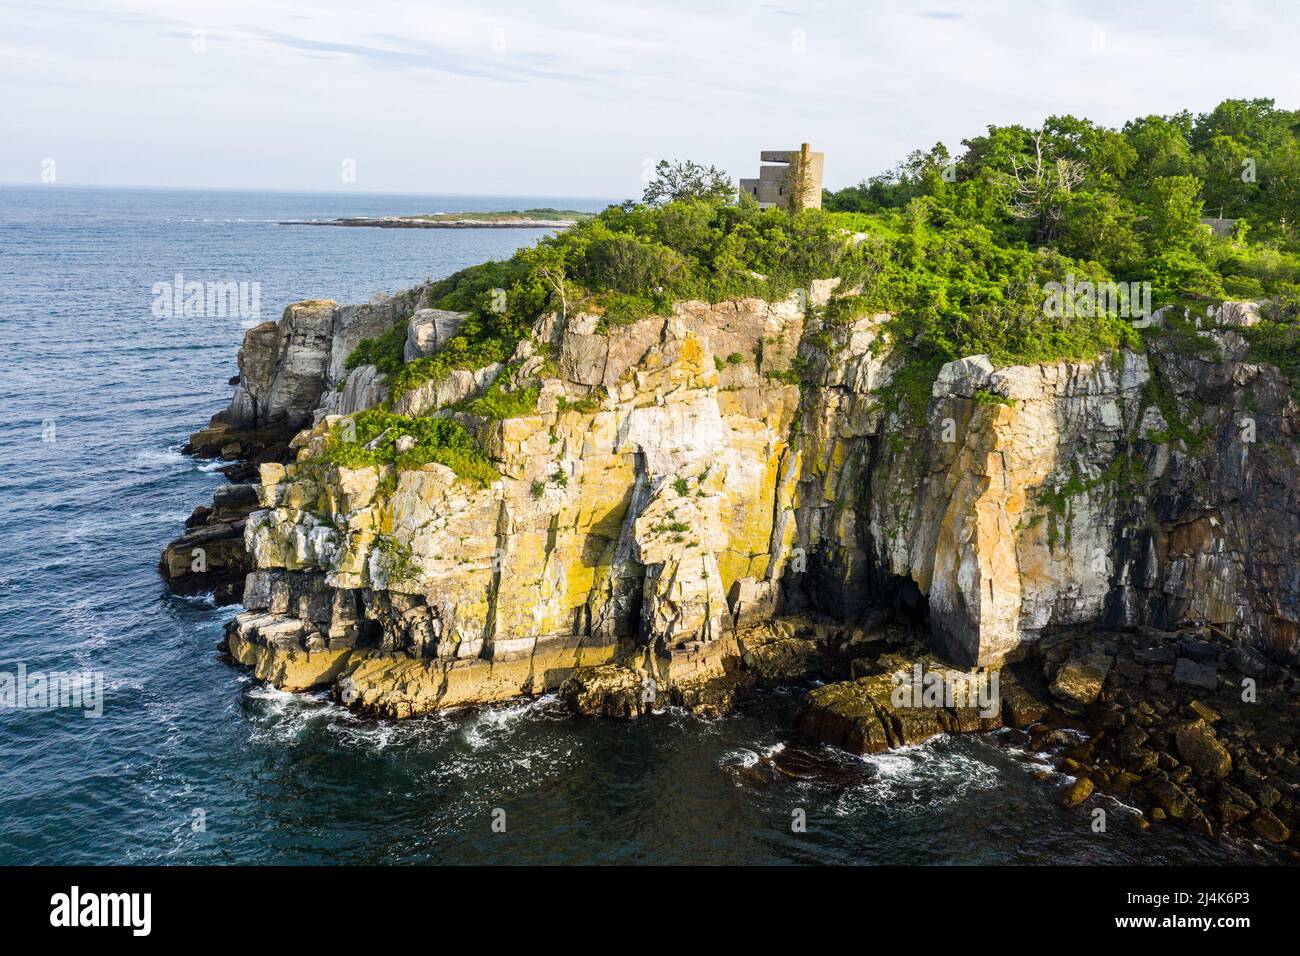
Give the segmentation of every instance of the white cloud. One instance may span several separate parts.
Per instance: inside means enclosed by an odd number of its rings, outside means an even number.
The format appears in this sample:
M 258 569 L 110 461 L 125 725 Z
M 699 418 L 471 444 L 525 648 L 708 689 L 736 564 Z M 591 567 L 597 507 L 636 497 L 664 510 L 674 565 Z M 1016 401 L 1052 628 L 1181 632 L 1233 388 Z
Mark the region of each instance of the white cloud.
M 1176 2 L 941 0 L 926 4 L 758 2 L 523 2 L 359 3 L 330 0 L 307 7 L 273 0 L 27 3 L 0 5 L 0 80 L 4 87 L 0 181 L 35 181 L 44 157 L 58 158 L 61 181 L 147 185 L 335 189 L 342 157 L 356 158 L 358 190 L 620 196 L 637 194 L 644 158 L 690 157 L 750 176 L 759 149 L 810 142 L 827 153 L 827 183 L 841 186 L 890 166 L 913 148 L 943 140 L 952 148 L 990 123 L 1036 123 L 1052 113 L 1073 113 L 1114 125 L 1145 113 L 1208 109 L 1227 96 L 1271 96 L 1293 109 L 1298 102 L 1293 59 L 1300 31 L 1284 2 L 1189 4 Z M 194 30 L 203 30 L 206 52 L 193 52 Z

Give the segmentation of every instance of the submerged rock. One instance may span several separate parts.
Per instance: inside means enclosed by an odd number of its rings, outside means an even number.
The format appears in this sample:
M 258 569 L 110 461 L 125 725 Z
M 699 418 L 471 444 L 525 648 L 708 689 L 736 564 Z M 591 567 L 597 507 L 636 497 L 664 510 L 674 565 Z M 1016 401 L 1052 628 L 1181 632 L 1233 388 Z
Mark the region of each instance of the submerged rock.
M 1076 779 L 1063 790 L 1057 801 L 1064 807 L 1069 808 L 1076 807 L 1083 803 L 1094 793 L 1095 785 L 1089 777 L 1081 777 Z

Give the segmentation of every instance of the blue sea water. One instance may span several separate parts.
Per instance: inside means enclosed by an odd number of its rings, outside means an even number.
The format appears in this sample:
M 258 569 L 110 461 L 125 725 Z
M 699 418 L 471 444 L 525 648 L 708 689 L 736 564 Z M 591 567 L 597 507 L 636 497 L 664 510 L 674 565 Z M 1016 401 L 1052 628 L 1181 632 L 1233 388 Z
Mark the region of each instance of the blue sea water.
M 1040 763 L 994 737 L 942 738 L 922 747 L 862 760 L 806 744 L 792 727 L 795 692 L 766 694 L 729 717 L 706 721 L 673 712 L 630 724 L 569 718 L 553 699 L 395 723 L 360 719 L 318 696 L 281 694 L 217 659 L 222 625 L 236 610 L 169 594 L 157 573 L 158 552 L 222 480 L 212 465 L 179 454 L 187 436 L 226 403 L 247 318 L 155 318 L 152 285 L 174 279 L 260 282 L 262 320 L 302 297 L 360 301 L 490 258 L 501 258 L 541 234 L 535 231 L 350 229 L 276 225 L 277 220 L 549 206 L 598 210 L 602 201 L 528 197 L 388 196 L 92 189 L 0 186 L 0 349 L 5 387 L 0 405 L 0 672 L 99 671 L 105 682 L 103 717 L 86 719 L 79 710 L 0 710 L 0 863 L 780 863 L 1140 863 L 1255 860 L 1251 848 L 1165 830 L 1138 833 L 1117 804 L 1106 833 L 1094 833 L 1089 815 L 1058 809 Z M 796 810 L 806 814 L 806 832 L 792 830 Z

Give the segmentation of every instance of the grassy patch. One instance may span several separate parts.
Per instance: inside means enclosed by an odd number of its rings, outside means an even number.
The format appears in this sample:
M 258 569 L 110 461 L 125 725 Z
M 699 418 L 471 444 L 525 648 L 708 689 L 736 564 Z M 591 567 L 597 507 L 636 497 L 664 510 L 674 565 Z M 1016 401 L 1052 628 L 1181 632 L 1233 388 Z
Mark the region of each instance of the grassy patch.
M 379 408 L 372 408 L 360 413 L 352 420 L 353 432 L 351 437 L 341 428 L 333 428 L 326 440 L 322 461 L 341 467 L 356 468 L 370 466 L 391 465 L 398 471 L 417 469 L 425 464 L 435 462 L 449 467 L 461 478 L 486 486 L 500 477 L 469 434 L 453 419 L 400 416 Z M 397 441 L 406 435 L 416 439 L 414 446 L 403 452 L 397 452 Z
M 601 404 L 601 398 L 594 393 L 579 399 L 571 401 L 560 395 L 557 400 L 557 407 L 560 412 L 573 411 L 583 414 L 591 414 L 599 411 Z
M 482 396 L 466 404 L 466 410 L 473 414 L 480 415 L 496 420 L 500 420 L 528 416 L 536 413 L 540 390 L 538 386 L 530 386 L 513 391 L 506 390 L 504 382 L 506 374 L 502 372 Z
M 379 535 L 374 539 L 373 546 L 380 552 L 387 580 L 392 583 L 400 583 L 412 580 L 419 575 L 419 568 L 414 562 L 411 548 L 388 535 Z

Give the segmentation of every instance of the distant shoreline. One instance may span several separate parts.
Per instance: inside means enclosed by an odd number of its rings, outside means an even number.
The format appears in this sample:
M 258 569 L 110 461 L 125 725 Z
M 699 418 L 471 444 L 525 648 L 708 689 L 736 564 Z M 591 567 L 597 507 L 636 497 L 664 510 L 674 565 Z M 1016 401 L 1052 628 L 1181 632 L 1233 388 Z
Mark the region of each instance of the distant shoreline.
M 572 227 L 592 214 L 569 210 L 552 210 L 548 209 L 517 212 L 473 212 L 443 213 L 415 216 L 343 217 L 330 220 L 279 220 L 278 225 L 299 225 L 353 227 L 433 229 L 502 228 L 533 229 Z

